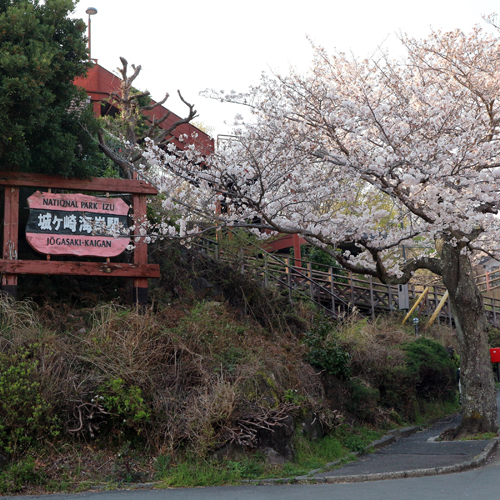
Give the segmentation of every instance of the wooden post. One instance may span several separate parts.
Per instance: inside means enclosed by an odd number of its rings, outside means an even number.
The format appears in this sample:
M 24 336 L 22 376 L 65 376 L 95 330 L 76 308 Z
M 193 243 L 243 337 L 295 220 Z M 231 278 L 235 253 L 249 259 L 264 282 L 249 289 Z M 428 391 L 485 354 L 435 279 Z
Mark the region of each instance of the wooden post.
M 18 230 L 19 208 L 19 187 L 13 187 L 5 186 L 4 219 L 3 257 L 6 260 L 18 260 Z M 1 287 L 2 291 L 11 295 L 17 299 L 17 284 L 18 282 L 16 274 L 8 274 L 6 273 L 2 275 L 2 282 Z
M 349 279 L 351 294 L 351 299 L 352 307 L 356 306 L 355 305 L 354 294 L 353 280 L 353 276 L 352 271 L 349 271 Z
M 391 311 L 393 311 L 392 294 L 391 286 L 389 285 L 387 285 L 388 289 L 388 293 L 389 309 Z
M 309 286 L 310 294 L 311 298 L 313 298 L 313 294 L 312 275 L 312 266 L 311 262 L 308 262 L 307 265 L 309 281 Z
M 439 314 L 447 300 L 449 295 L 448 291 L 447 289 L 441 300 L 436 306 L 436 308 L 429 321 L 425 327 L 425 329 L 429 328 L 434 322 L 439 315 Z M 436 298 L 437 300 L 437 295 Z
M 488 292 L 491 288 L 490 283 L 490 274 L 487 270 L 485 273 L 486 289 Z
M 146 196 L 134 194 L 132 197 L 133 205 L 134 223 L 136 228 L 134 232 L 134 243 L 135 247 L 133 260 L 134 264 L 138 264 L 142 265 L 147 264 L 147 245 L 144 236 L 140 236 L 140 226 L 146 222 Z M 148 278 L 134 278 L 133 293 L 133 302 L 138 305 L 143 306 L 147 305 L 148 299 Z
M 408 285 L 409 295 L 409 299 L 412 300 L 416 297 L 415 286 L 413 283 L 409 283 Z
M 370 296 L 371 308 L 371 312 L 372 320 L 376 319 L 375 318 L 374 301 L 373 286 L 373 282 L 371 274 L 370 277 Z
M 492 296 L 491 301 L 492 308 L 493 314 L 493 320 L 495 328 L 497 328 L 496 310 L 495 307 L 495 300 Z
M 266 252 L 264 255 L 264 284 L 267 289 L 268 286 L 268 257 Z
M 287 258 L 285 258 L 286 266 L 285 270 L 286 272 L 287 280 L 287 284 L 289 293 L 289 297 L 290 301 L 292 300 L 292 296 L 291 277 L 290 260 L 287 256 Z
M 331 293 L 331 298 L 332 312 L 335 313 L 335 292 L 333 276 L 333 269 L 331 265 L 329 268 L 329 277 Z
M 427 295 L 429 291 L 429 287 L 426 287 L 421 294 L 415 303 L 405 317 L 402 322 L 402 326 L 403 325 L 415 310 L 419 304 Z

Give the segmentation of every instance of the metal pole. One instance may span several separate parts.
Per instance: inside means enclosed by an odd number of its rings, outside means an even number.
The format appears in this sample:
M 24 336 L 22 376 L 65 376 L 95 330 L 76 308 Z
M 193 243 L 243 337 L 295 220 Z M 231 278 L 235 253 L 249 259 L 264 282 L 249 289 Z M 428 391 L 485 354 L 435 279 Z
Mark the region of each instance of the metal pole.
M 88 40 L 89 56 L 89 60 L 91 60 L 91 16 L 89 13 L 88 18 Z
M 88 15 L 88 40 L 89 56 L 89 60 L 91 60 L 91 16 L 97 14 L 97 9 L 93 7 L 89 7 L 85 10 Z

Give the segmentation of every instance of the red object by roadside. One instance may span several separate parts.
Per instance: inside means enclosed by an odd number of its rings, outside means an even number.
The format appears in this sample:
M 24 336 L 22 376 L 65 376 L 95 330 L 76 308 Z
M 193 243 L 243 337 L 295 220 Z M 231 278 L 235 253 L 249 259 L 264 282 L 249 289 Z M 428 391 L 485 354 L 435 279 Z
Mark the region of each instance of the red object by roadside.
M 500 363 L 500 348 L 491 348 L 490 351 L 491 362 L 494 363 Z

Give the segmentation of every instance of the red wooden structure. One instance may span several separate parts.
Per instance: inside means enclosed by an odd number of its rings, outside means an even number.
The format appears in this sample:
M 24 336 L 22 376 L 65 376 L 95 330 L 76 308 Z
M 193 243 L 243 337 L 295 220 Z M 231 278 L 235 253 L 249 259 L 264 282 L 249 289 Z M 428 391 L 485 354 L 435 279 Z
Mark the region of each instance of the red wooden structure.
M 148 278 L 160 277 L 159 265 L 147 264 L 147 245 L 142 236 L 135 244 L 133 263 L 113 263 L 106 259 L 102 262 L 51 261 L 49 256 L 44 260 L 18 260 L 19 202 L 19 187 L 30 187 L 76 191 L 88 191 L 110 193 L 130 193 L 132 197 L 133 216 L 135 220 L 143 220 L 146 216 L 146 195 L 157 195 L 157 190 L 145 181 L 135 180 L 100 178 L 93 178 L 86 180 L 56 176 L 11 172 L 0 172 L 0 185 L 5 186 L 5 200 L 3 240 L 3 257 L 0 261 L 0 272 L 2 276 L 1 290 L 17 297 L 17 278 L 19 274 L 44 274 L 67 275 L 108 276 L 126 277 L 134 279 L 133 293 L 135 302 L 142 305 L 147 303 L 148 291 Z
M 96 63 L 93 67 L 89 69 L 86 77 L 82 77 L 74 79 L 74 84 L 84 89 L 90 97 L 92 104 L 95 117 L 105 116 L 106 114 L 116 112 L 112 105 L 106 102 L 112 92 L 119 92 L 121 82 L 120 78 Z M 182 124 L 175 129 L 172 134 L 172 143 L 182 150 L 189 144 L 196 143 L 198 149 L 206 155 L 214 151 L 214 140 L 208 135 L 191 124 Z M 164 122 L 160 124 L 160 128 L 167 129 L 180 119 L 180 117 L 163 106 L 158 106 L 152 110 L 143 112 L 146 117 L 154 115 L 156 119 L 162 118 L 166 114 L 170 115 Z M 184 134 L 189 137 L 182 142 L 178 141 L 179 136 Z M 198 135 L 195 139 L 193 136 L 193 131 Z M 151 104 L 155 104 L 154 99 Z

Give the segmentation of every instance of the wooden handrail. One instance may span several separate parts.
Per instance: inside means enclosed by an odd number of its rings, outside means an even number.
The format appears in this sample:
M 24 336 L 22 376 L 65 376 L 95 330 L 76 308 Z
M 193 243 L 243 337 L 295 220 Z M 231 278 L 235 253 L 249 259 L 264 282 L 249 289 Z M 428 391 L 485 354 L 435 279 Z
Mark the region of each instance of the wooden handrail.
M 327 265 L 301 259 L 285 259 L 254 245 L 262 257 L 237 255 L 227 249 L 221 251 L 218 242 L 205 238 L 206 243 L 211 246 L 221 259 L 235 262 L 239 269 L 251 269 L 265 284 L 274 283 L 287 290 L 287 294 L 292 298 L 291 291 L 305 299 L 313 301 L 320 307 L 336 318 L 338 314 L 335 308 L 348 312 L 354 307 L 374 316 L 375 311 L 391 311 L 397 308 L 398 286 L 384 284 L 372 279 L 368 280 L 352 274 L 348 277 L 344 274 L 333 273 L 333 268 Z M 431 316 L 433 313 L 449 322 L 453 319 L 448 305 L 447 311 L 435 311 L 441 301 L 441 309 L 447 301 L 447 290 L 442 284 L 432 286 L 432 296 L 429 292 L 426 311 L 421 313 Z M 486 312 L 493 324 L 497 326 L 497 310 L 500 314 L 500 299 L 489 297 L 485 301 Z M 425 289 L 424 285 L 410 284 L 410 300 L 416 299 L 419 292 Z M 410 312 L 414 311 L 418 305 L 418 300 Z

